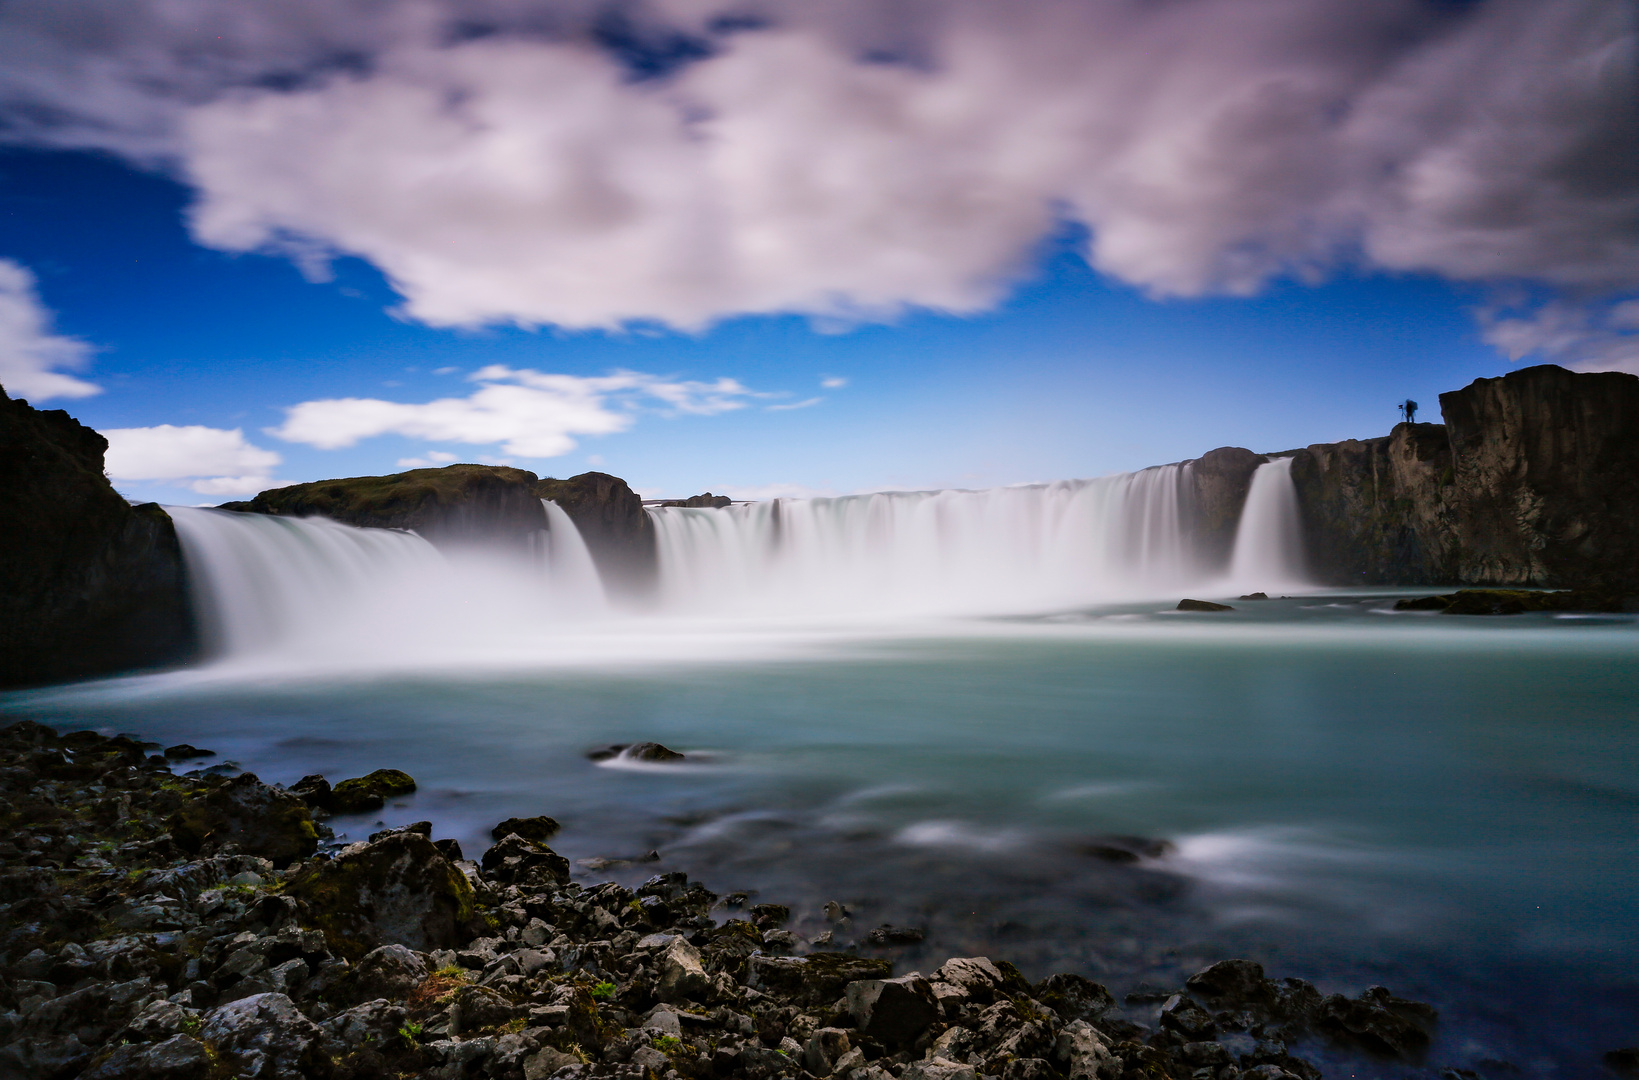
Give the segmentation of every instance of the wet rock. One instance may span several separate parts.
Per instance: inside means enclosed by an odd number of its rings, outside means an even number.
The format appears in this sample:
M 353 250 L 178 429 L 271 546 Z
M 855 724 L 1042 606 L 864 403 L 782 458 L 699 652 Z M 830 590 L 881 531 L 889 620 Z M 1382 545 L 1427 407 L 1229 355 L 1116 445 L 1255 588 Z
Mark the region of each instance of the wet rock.
M 197 1039 L 185 1034 L 178 1034 L 154 1044 L 131 1044 L 119 1046 L 110 1055 L 81 1074 L 80 1080 L 211 1080 L 214 1063 L 210 1050 Z
M 452 838 L 446 838 L 433 841 L 435 847 L 452 863 L 457 863 L 463 861 L 463 853 L 458 841 Z
M 546 1047 L 524 1060 L 523 1067 L 524 1080 L 546 1080 L 561 1069 L 581 1064 L 579 1058 L 551 1047 Z
M 333 860 L 315 862 L 303 867 L 287 886 L 287 893 L 303 903 L 314 926 L 322 930 L 331 951 L 354 960 L 381 944 L 397 943 L 422 952 L 456 947 L 471 939 L 482 924 L 475 907 L 474 892 L 465 875 L 447 860 L 429 840 L 417 833 L 400 833 L 375 842 L 346 848 Z
M 311 774 L 302 777 L 299 781 L 288 788 L 289 792 L 298 797 L 312 809 L 332 810 L 331 786 L 324 776 L 317 774 Z
M 889 924 L 883 924 L 865 934 L 864 944 L 880 947 L 917 944 L 923 941 L 925 937 L 924 931 L 915 928 L 894 926 Z
M 1181 995 L 1173 995 L 1164 1002 L 1160 1014 L 1160 1022 L 1163 1028 L 1174 1030 L 1192 1040 L 1210 1039 L 1215 1033 L 1216 1029 L 1212 1016 L 1192 1000 Z
M 1269 596 L 1265 592 L 1260 591 L 1242 595 L 1238 599 L 1245 601 L 1268 600 Z
M 509 818 L 493 827 L 491 831 L 491 839 L 499 841 L 512 834 L 519 835 L 525 839 L 543 843 L 549 840 L 560 831 L 560 825 L 555 819 L 543 815 L 525 818 Z
M 997 962 L 985 957 L 950 958 L 933 974 L 933 979 L 960 988 L 979 1004 L 989 1004 L 998 995 L 1028 993 L 1031 988 L 1012 964 Z
M 511 833 L 485 852 L 480 863 L 485 874 L 503 883 L 516 884 L 531 882 L 542 884 L 565 884 L 569 881 L 570 869 L 568 861 L 542 843 Z
M 1015 1058 L 1007 1062 L 1002 1073 L 1002 1080 L 1060 1080 L 1058 1071 L 1046 1060 L 1039 1058 Z
M 1275 999 L 1274 988 L 1266 978 L 1263 967 L 1255 962 L 1242 959 L 1232 959 L 1219 962 L 1190 976 L 1186 981 L 1187 988 L 1212 1003 L 1240 1005 L 1252 1004 L 1267 1005 Z
M 340 781 L 331 789 L 331 808 L 338 814 L 356 813 L 382 808 L 388 798 L 394 798 L 415 792 L 417 783 L 407 774 L 397 769 L 378 769 L 364 776 Z
M 1396 997 L 1383 987 L 1371 987 L 1354 1000 L 1336 994 L 1325 999 L 1316 1025 L 1321 1031 L 1339 1042 L 1355 1045 L 1371 1053 L 1411 1061 L 1418 1060 L 1429 1045 L 1431 1032 L 1438 1013 L 1430 1006 Z
M 164 748 L 163 757 L 172 760 L 183 760 L 216 756 L 216 752 L 210 750 L 197 748 L 189 744 L 183 743 Z
M 659 976 L 655 989 L 656 996 L 662 1001 L 674 1003 L 698 999 L 704 995 L 712 983 L 703 965 L 701 954 L 681 936 L 672 939 L 658 959 L 657 964 Z
M 1053 975 L 1032 987 L 1032 996 L 1066 1020 L 1095 1021 L 1116 1005 L 1113 995 L 1104 986 L 1078 975 L 1066 973 Z
M 912 975 L 893 979 L 860 980 L 849 983 L 846 989 L 847 1007 L 862 1034 L 892 1047 L 909 1047 L 939 1016 L 940 1012 L 927 979 Z
M 1606 1067 L 1618 1076 L 1625 1077 L 1639 1077 L 1639 1047 L 1628 1047 L 1607 1052 L 1603 1056 L 1603 1061 Z
M 588 759 L 595 761 L 611 760 L 618 757 L 630 760 L 653 762 L 669 762 L 686 760 L 685 755 L 654 742 L 641 742 L 634 744 L 615 744 L 587 753 Z
M 261 1080 L 302 1080 L 317 1073 L 320 1065 L 317 1052 L 321 1029 L 298 1010 L 290 998 L 282 994 L 266 993 L 245 998 L 219 1007 L 207 1013 L 199 1037 L 207 1044 L 215 1048 L 230 1068 L 243 1075 Z
M 842 996 L 848 983 L 858 980 L 891 977 L 892 962 L 884 959 L 858 957 L 849 954 L 820 952 L 801 957 L 751 956 L 747 962 L 747 984 L 754 989 L 788 998 L 796 1005 L 829 1005 Z
M 1178 604 L 1176 610 L 1195 612 L 1218 612 L 1235 610 L 1231 605 L 1193 599 L 1183 599 Z
M 351 978 L 351 989 L 358 1000 L 369 1000 L 379 998 L 402 1000 L 424 981 L 429 973 L 426 963 L 413 951 L 402 944 L 395 943 L 381 946 L 364 955 L 353 967 Z
M 168 822 L 173 841 L 186 852 L 206 854 L 225 843 L 233 843 L 245 854 L 267 858 L 279 867 L 312 854 L 317 848 L 319 838 L 308 808 L 297 796 L 261 783 L 255 775 L 246 773 L 213 787 L 205 794 L 185 801 Z

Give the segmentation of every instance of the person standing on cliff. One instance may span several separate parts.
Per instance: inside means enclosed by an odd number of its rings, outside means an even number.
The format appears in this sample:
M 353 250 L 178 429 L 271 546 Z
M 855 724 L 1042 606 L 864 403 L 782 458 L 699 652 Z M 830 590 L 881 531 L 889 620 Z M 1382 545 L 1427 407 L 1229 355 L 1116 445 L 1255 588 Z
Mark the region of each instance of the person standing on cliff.
M 1404 418 L 1405 422 L 1410 423 L 1414 422 L 1415 414 L 1418 408 L 1418 403 L 1408 398 L 1400 404 L 1400 410 Z

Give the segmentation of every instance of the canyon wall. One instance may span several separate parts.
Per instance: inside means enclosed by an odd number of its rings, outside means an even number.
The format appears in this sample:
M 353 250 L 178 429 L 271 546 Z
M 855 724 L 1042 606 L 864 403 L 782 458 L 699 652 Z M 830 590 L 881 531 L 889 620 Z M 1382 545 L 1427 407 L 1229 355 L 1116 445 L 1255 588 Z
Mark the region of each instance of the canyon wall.
M 1639 377 L 1621 373 L 1574 373 L 1550 364 L 1481 380 L 1439 397 L 1445 424 L 1399 424 L 1388 437 L 1314 445 L 1292 453 L 1312 572 L 1327 584 L 1474 584 L 1628 588 L 1639 586 Z
M 36 685 L 190 660 L 197 648 L 179 543 L 171 519 L 154 503 L 133 507 L 113 489 L 102 469 L 107 440 L 60 410 L 40 411 L 0 391 L 0 687 Z

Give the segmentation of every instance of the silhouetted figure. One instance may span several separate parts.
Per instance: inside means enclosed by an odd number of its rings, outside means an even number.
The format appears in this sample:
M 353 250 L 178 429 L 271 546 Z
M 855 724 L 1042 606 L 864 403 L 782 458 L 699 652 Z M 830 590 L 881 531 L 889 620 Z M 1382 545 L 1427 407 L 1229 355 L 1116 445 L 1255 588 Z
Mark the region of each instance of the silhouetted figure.
M 1418 403 L 1408 398 L 1399 407 L 1405 422 L 1410 423 L 1414 422 L 1415 415 L 1418 408 Z

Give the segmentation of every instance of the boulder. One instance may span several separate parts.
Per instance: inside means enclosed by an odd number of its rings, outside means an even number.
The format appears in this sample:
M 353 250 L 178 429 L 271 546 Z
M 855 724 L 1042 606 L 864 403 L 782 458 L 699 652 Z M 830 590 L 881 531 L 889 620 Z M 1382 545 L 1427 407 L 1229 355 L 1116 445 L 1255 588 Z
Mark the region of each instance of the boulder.
M 888 924 L 882 924 L 865 934 L 864 943 L 871 946 L 882 947 L 916 944 L 921 943 L 925 937 L 924 931 L 916 928 L 895 926 Z
M 299 798 L 312 809 L 332 810 L 332 787 L 324 775 L 312 774 L 303 777 L 287 789 Z
M 1215 1004 L 1241 1006 L 1253 1004 L 1266 1005 L 1274 1000 L 1274 986 L 1266 979 L 1263 967 L 1255 962 L 1242 959 L 1232 959 L 1219 962 L 1190 976 L 1185 982 L 1188 989 Z
M 525 839 L 543 843 L 549 840 L 561 830 L 559 824 L 555 819 L 545 816 L 535 816 L 526 818 L 509 818 L 494 826 L 491 831 L 491 839 L 498 841 L 510 834 L 517 834 Z
M 387 799 L 413 793 L 416 789 L 416 782 L 407 774 L 397 769 L 378 769 L 364 776 L 341 781 L 332 788 L 330 794 L 331 808 L 338 813 L 357 813 L 381 808 Z
M 394 943 L 378 947 L 365 954 L 353 967 L 350 980 L 355 999 L 365 1001 L 381 998 L 397 1001 L 403 1000 L 423 982 L 429 973 L 426 963 L 414 951 L 402 944 Z
M 1232 606 L 1214 602 L 1191 599 L 1183 599 L 1178 604 L 1176 610 L 1195 612 L 1218 612 L 1235 610 Z
M 1054 1045 L 1053 1057 L 1063 1065 L 1067 1077 L 1071 1080 L 1110 1080 L 1121 1073 L 1121 1063 L 1112 1053 L 1100 1034 L 1085 1019 L 1073 1019 L 1060 1031 Z
M 104 473 L 105 438 L 60 410 L 39 410 L 0 391 L 0 645 L 0 687 L 34 685 L 185 662 L 197 654 L 198 644 L 179 540 L 170 517 L 155 504 L 132 506 L 116 492 Z
M 212 1080 L 215 1062 L 212 1053 L 199 1039 L 185 1034 L 177 1034 L 158 1043 L 120 1045 L 110 1054 L 80 1075 L 80 1080 Z
M 1428 1005 L 1399 998 L 1382 987 L 1371 987 L 1353 1000 L 1334 994 L 1323 1001 L 1316 1024 L 1318 1029 L 1336 1041 L 1356 1046 L 1374 1054 L 1409 1061 L 1417 1061 L 1429 1046 L 1432 1029 L 1437 1018 L 1436 1011 Z
M 663 1002 L 677 1003 L 702 998 L 712 984 L 704 967 L 700 953 L 682 936 L 672 938 L 656 962 L 659 975 L 654 994 Z
M 303 1080 L 318 1073 L 321 1063 L 319 1050 L 320 1028 L 299 1011 L 289 997 L 278 993 L 263 993 L 226 1004 L 206 1013 L 199 1039 L 215 1049 L 232 1072 L 259 1080 Z
M 230 841 L 246 854 L 261 857 L 281 866 L 312 854 L 317 849 L 318 835 L 307 806 L 293 794 L 262 784 L 254 774 L 244 773 L 210 789 L 206 794 L 186 800 L 168 821 L 173 841 L 184 850 L 196 854 L 211 851 Z
M 846 989 L 847 1006 L 861 1033 L 888 1046 L 909 1047 L 939 1016 L 940 1012 L 928 980 L 918 975 L 907 975 L 899 978 L 860 980 L 849 983 Z
M 286 892 L 302 902 L 313 925 L 322 930 L 332 951 L 354 961 L 381 944 L 398 943 L 420 952 L 457 947 L 474 937 L 483 925 L 474 905 L 474 893 L 465 875 L 449 862 L 424 835 L 406 832 L 394 834 L 372 843 L 353 845 L 330 860 L 307 864 L 289 883 Z
M 829 1077 L 835 1070 L 836 1063 L 851 1050 L 847 1031 L 832 1027 L 824 1027 L 815 1030 L 804 1047 L 804 1064 L 808 1072 L 818 1077 Z
M 1107 988 L 1080 975 L 1064 973 L 1050 976 L 1032 988 L 1032 996 L 1067 1021 L 1095 1021 L 1116 1005 L 1115 999 Z
M 887 959 L 867 958 L 837 952 L 818 952 L 800 957 L 781 957 L 754 955 L 747 959 L 747 981 L 752 988 L 791 997 L 798 1005 L 827 1005 L 843 995 L 848 984 L 856 980 L 891 977 L 893 964 Z
M 972 1066 L 938 1057 L 912 1062 L 906 1066 L 901 1080 L 978 1080 L 977 1074 Z
M 511 833 L 487 850 L 482 857 L 481 866 L 486 875 L 502 883 L 513 884 L 533 882 L 565 884 L 569 881 L 570 868 L 567 860 L 542 843 Z
M 464 1035 L 500 1026 L 523 1014 L 523 1009 L 492 989 L 479 985 L 463 985 L 456 991 L 451 1020 L 451 1028 L 453 1032 Z

